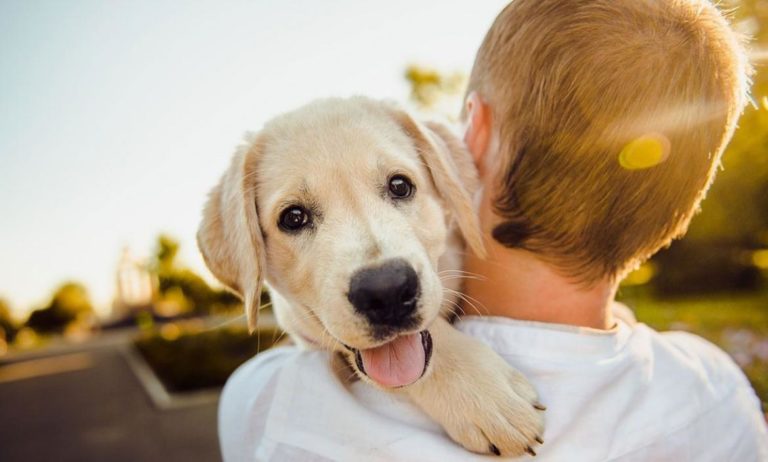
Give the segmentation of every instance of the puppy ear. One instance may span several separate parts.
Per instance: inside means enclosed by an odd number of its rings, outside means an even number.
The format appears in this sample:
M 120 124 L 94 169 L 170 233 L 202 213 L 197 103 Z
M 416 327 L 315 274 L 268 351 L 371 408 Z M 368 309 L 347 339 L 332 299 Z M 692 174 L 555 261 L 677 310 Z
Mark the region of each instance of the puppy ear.
M 203 212 L 203 218 L 197 233 L 198 246 L 208 267 L 217 278 L 243 299 L 249 329 L 252 333 L 256 327 L 265 266 L 264 243 L 258 220 L 256 206 L 255 184 L 253 174 L 262 147 L 255 139 L 249 146 L 239 149 L 233 158 L 231 165 L 211 192 Z
M 418 123 L 408 114 L 401 110 L 393 109 L 395 118 L 407 135 L 411 137 L 418 151 L 429 170 L 438 193 L 446 200 L 457 221 L 460 230 L 467 244 L 478 257 L 485 258 L 486 252 L 477 213 L 473 205 L 471 194 L 477 190 L 479 183 L 476 170 L 470 154 L 459 139 L 441 124 L 430 122 L 423 124 Z

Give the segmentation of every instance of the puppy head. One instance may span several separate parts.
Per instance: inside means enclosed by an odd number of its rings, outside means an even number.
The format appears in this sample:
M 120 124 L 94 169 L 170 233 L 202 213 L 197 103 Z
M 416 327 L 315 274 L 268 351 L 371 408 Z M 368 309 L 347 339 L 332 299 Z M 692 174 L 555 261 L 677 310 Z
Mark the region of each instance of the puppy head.
M 339 343 L 358 351 L 373 348 L 405 335 L 420 332 L 437 317 L 443 301 L 443 288 L 437 273 L 437 261 L 445 249 L 449 220 L 455 219 L 468 245 L 478 254 L 483 255 L 482 238 L 468 190 L 475 170 L 456 164 L 469 158 L 458 141 L 440 126 L 419 124 L 399 108 L 361 98 L 345 100 L 334 99 L 317 102 L 273 120 L 245 147 L 236 152 L 232 165 L 210 197 L 198 235 L 199 246 L 209 267 L 221 281 L 243 296 L 250 327 L 255 327 L 261 281 L 264 277 L 291 313 L 276 313 L 286 329 L 321 342 Z

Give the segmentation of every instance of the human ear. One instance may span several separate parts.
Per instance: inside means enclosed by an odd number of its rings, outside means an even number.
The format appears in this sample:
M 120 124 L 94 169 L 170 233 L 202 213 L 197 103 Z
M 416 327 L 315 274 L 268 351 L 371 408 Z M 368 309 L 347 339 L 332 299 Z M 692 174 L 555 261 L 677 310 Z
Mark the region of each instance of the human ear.
M 481 177 L 485 175 L 486 159 L 492 132 L 491 127 L 492 117 L 490 107 L 475 90 L 468 95 L 466 102 L 467 125 L 464 137 L 464 142 L 470 152 L 479 172 Z

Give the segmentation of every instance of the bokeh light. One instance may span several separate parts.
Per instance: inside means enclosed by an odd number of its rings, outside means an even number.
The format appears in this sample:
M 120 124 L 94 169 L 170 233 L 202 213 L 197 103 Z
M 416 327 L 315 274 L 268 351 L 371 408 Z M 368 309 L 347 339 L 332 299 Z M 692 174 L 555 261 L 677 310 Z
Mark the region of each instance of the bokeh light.
M 622 150 L 619 155 L 619 162 L 622 167 L 628 170 L 639 170 L 653 167 L 663 162 L 669 156 L 670 150 L 670 143 L 667 137 L 658 133 L 648 133 L 629 142 Z

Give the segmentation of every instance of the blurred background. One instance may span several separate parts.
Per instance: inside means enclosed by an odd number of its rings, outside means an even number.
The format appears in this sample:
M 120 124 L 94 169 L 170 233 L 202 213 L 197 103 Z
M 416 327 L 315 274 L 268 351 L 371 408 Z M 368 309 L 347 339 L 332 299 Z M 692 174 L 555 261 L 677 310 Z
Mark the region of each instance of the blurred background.
M 238 300 L 214 282 L 193 241 L 207 191 L 214 185 L 246 130 L 257 130 L 267 119 L 319 97 L 362 94 L 399 101 L 428 117 L 453 118 L 457 114 L 474 54 L 491 22 L 508 1 L 442 2 L 437 0 L 373 2 L 251 1 L 226 2 L 0 0 L 0 460 L 218 460 L 215 413 L 218 394 L 226 378 L 239 364 L 281 338 L 269 313 L 268 293 L 263 295 L 262 331 L 248 336 Z M 762 64 L 768 60 L 768 0 L 731 0 L 722 5 L 732 10 L 735 27 L 753 37 L 750 53 L 756 65 L 752 104 L 745 112 L 714 185 L 686 236 L 632 274 L 624 283 L 619 296 L 641 320 L 658 329 L 693 331 L 722 346 L 744 370 L 768 411 L 768 76 Z

